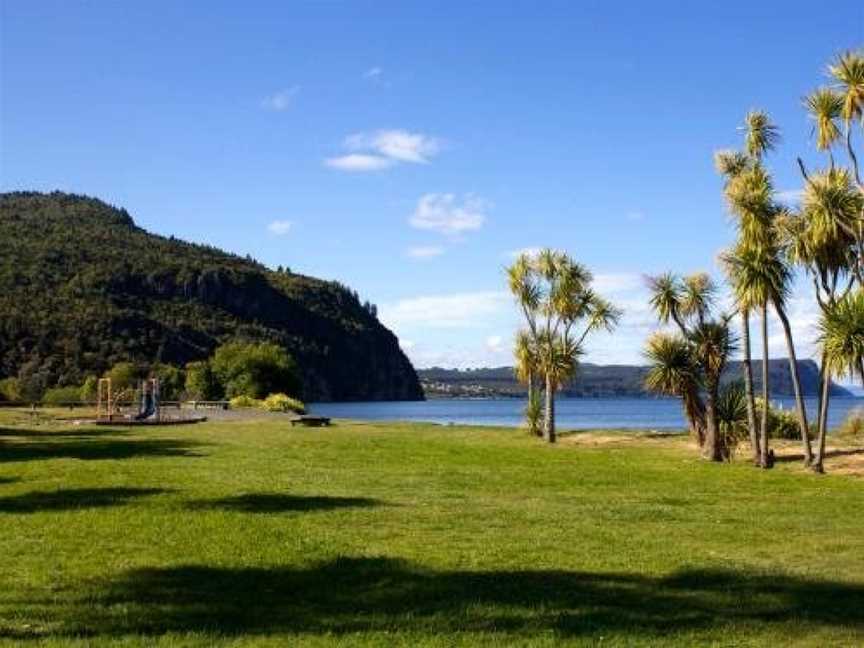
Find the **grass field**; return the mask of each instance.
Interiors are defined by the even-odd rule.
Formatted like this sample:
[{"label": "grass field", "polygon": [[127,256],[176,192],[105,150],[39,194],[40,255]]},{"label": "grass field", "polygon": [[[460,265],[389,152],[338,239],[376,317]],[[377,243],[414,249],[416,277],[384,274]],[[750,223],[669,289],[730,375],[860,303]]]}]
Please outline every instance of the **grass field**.
[{"label": "grass field", "polygon": [[0,639],[32,645],[413,645],[791,645],[864,645],[864,480],[844,475],[813,476],[791,463],[763,473],[745,464],[711,465],[698,460],[684,439],[621,436],[619,442],[580,434],[550,448],[514,430],[405,425],[341,424],[329,429],[293,429],[281,421],[207,423],[196,426],[136,429],[75,427],[0,410]]}]

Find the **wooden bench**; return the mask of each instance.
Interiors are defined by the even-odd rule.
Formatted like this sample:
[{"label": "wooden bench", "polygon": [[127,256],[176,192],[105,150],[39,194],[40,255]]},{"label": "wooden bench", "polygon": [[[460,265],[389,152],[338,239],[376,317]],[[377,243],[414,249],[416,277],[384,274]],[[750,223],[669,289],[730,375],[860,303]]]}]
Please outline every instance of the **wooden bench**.
[{"label": "wooden bench", "polygon": [[290,420],[292,426],[299,424],[312,427],[329,426],[331,419],[328,417],[305,415],[301,415]]}]

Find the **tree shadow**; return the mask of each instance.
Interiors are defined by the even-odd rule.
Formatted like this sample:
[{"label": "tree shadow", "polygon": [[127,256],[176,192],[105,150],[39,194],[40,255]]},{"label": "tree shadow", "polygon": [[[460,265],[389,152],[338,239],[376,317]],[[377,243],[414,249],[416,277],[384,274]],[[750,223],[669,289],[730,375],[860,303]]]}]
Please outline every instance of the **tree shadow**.
[{"label": "tree shadow", "polygon": [[381,505],[380,501],[371,498],[353,497],[311,496],[280,494],[252,493],[237,496],[211,500],[202,500],[190,503],[189,507],[197,510],[206,509],[219,509],[250,513],[273,513],[323,511],[344,508],[351,508],[358,507],[367,508]]},{"label": "tree shadow", "polygon": [[[826,459],[830,458],[848,456],[852,456],[864,454],[864,448],[856,448],[852,449],[841,449],[827,450],[824,455]],[[804,454],[803,453],[783,454],[779,454],[775,455],[775,462],[777,463],[800,462],[804,460]]]},{"label": "tree shadow", "polygon": [[69,458],[84,460],[115,460],[142,457],[163,457],[176,456],[189,457],[202,456],[191,450],[203,444],[177,439],[117,439],[100,437],[64,438],[55,441],[41,440],[6,442],[0,440],[0,463]]},{"label": "tree shadow", "polygon": [[797,633],[829,628],[864,633],[864,586],[787,576],[739,571],[684,570],[666,578],[624,573],[597,573],[555,570],[507,571],[435,571],[387,558],[342,558],[307,568],[222,568],[196,565],[133,570],[95,586],[71,606],[53,599],[9,601],[16,606],[49,606],[43,611],[68,635],[150,635],[171,632],[213,632],[221,634],[292,632],[343,635],[360,632],[477,632],[550,633],[563,637],[616,634],[620,637],[664,639],[679,632],[720,631],[731,623],[757,626],[763,632],[768,626],[794,623]]},{"label": "tree shadow", "polygon": [[84,428],[72,430],[36,430],[29,428],[0,428],[0,438],[42,438],[46,439],[85,438],[128,435],[130,431],[104,427],[106,428]]},{"label": "tree shadow", "polygon": [[92,508],[98,508],[122,505],[132,499],[168,492],[163,489],[153,488],[83,488],[81,489],[63,489],[55,491],[33,492],[20,495],[0,498],[0,513],[8,513],[27,514],[48,511],[61,511]]},{"label": "tree shadow", "polygon": [[14,483],[20,481],[20,478],[16,477],[0,477],[0,485],[4,485]]}]

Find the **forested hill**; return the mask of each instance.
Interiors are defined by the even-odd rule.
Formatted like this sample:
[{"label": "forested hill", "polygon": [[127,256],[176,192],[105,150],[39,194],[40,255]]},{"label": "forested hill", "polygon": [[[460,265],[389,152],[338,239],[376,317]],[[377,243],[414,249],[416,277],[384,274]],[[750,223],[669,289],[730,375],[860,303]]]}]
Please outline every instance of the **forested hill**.
[{"label": "forested hill", "polygon": [[[447,397],[464,396],[522,396],[526,389],[516,381],[511,366],[468,370],[459,370],[435,368],[418,370],[419,375],[427,396]],[[600,365],[585,363],[579,365],[576,379],[562,390],[564,395],[582,397],[650,396],[643,387],[644,378],[648,370],[646,366],[628,365]],[[788,360],[783,357],[769,360],[769,382],[772,396],[792,396],[794,392],[790,376]],[[819,378],[818,366],[811,360],[798,360],[803,394],[814,397],[818,395]],[[740,362],[732,362],[722,377],[724,382],[740,379],[742,375]],[[757,390],[761,388],[761,361],[753,361],[753,369]],[[836,396],[851,396],[849,392],[835,383],[832,387],[832,394]]]},{"label": "forested hill", "polygon": [[416,374],[393,334],[377,321],[373,305],[361,304],[356,294],[339,284],[285,272],[274,272],[257,263],[213,248],[154,235],[136,226],[127,212],[92,198],[61,193],[17,193],[0,194],[0,377],[21,375],[52,384],[79,384],[87,374],[100,373],[118,361],[163,362],[178,365],[208,357],[219,343],[233,339],[268,340],[284,346],[294,357],[303,373],[305,400],[420,399],[423,395]]}]

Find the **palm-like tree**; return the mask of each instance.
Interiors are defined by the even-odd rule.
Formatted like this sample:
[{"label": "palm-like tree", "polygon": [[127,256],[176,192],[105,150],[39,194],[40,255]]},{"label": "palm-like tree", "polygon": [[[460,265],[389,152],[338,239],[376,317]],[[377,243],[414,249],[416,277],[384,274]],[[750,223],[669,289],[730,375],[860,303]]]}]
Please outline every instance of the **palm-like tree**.
[{"label": "palm-like tree", "polygon": [[835,90],[823,87],[816,90],[805,98],[804,103],[810,117],[814,121],[813,130],[815,137],[817,150],[826,152],[829,156],[833,169],[834,163],[832,148],[841,138],[841,133],[838,123],[843,112],[844,98]]},{"label": "palm-like tree", "polygon": [[[767,345],[767,306],[771,304],[781,322],[786,343],[805,460],[808,466],[812,460],[808,420],[801,390],[794,342],[785,306],[792,274],[784,264],[775,223],[784,211],[775,203],[773,182],[762,161],[766,153],[775,148],[779,140],[779,132],[764,112],[751,110],[745,118],[745,147],[752,164],[736,175],[728,178],[724,192],[732,212],[739,220],[739,240],[736,255],[744,263],[738,267],[743,274],[735,279],[753,287],[758,283],[762,284],[760,292],[765,301],[761,303],[763,347]],[[760,434],[760,465],[768,466],[766,420],[763,412]],[[767,388],[764,381],[768,378],[767,350],[763,349],[763,397]]]},{"label": "palm-like tree", "polygon": [[834,79],[843,100],[841,115],[844,125],[846,149],[853,167],[854,176],[857,184],[864,191],[858,165],[858,161],[852,145],[852,124],[857,120],[864,126],[864,52],[854,52],[850,51],[842,54],[828,68],[829,73]]},{"label": "palm-like tree", "polygon": [[820,323],[820,341],[825,360],[826,368],[831,375],[837,377],[846,375],[858,377],[864,384],[864,290],[858,290],[837,301],[835,305],[824,313]]},{"label": "palm-like tree", "polygon": [[538,424],[538,418],[535,413],[538,396],[536,389],[536,380],[540,373],[538,358],[538,352],[535,341],[529,331],[523,329],[517,333],[514,345],[514,356],[515,360],[514,371],[518,380],[527,386],[526,420],[530,432],[534,435],[540,435],[540,430]]},{"label": "palm-like tree", "polygon": [[509,286],[523,313],[527,326],[517,341],[517,370],[524,376],[533,375],[532,368],[542,375],[545,389],[544,435],[549,442],[556,441],[555,418],[555,392],[574,375],[587,334],[600,329],[612,330],[621,313],[591,289],[592,276],[589,270],[561,252],[545,248],[535,257],[522,254],[507,271]]},{"label": "palm-like tree", "polygon": [[648,340],[643,354],[649,363],[649,369],[644,380],[645,386],[649,391],[663,395],[681,397],[683,409],[691,431],[701,448],[705,442],[705,407],[700,396],[701,376],[690,342],[682,335],[659,332],[652,335]]},{"label": "palm-like tree", "polygon": [[[824,318],[851,289],[851,279],[861,272],[858,253],[860,240],[855,234],[861,230],[859,222],[864,197],[853,184],[847,170],[831,166],[828,170],[810,174],[807,179],[800,214],[786,213],[777,223],[782,238],[786,255],[790,262],[804,267],[813,282],[816,299]],[[824,451],[831,377],[823,356],[820,397],[819,402],[817,452],[811,468],[818,472],[823,472]]]},{"label": "palm-like tree", "polygon": [[730,457],[719,429],[717,411],[721,376],[727,365],[729,356],[736,350],[736,344],[728,325],[727,318],[722,317],[718,320],[710,321],[701,321],[693,327],[690,337],[690,341],[704,377],[704,385],[706,393],[706,407],[705,414],[707,431],[705,453],[712,461],[721,461]]}]

